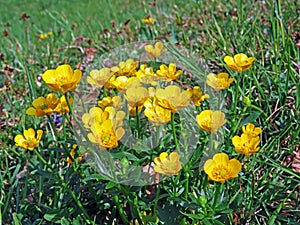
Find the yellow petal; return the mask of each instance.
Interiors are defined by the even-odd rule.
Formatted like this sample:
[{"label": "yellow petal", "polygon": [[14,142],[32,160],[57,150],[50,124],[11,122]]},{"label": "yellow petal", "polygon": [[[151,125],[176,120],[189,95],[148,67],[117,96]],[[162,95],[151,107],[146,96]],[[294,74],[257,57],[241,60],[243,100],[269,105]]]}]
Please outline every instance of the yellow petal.
[{"label": "yellow petal", "polygon": [[26,110],[26,114],[29,115],[37,116],[37,112],[36,109],[35,109],[32,107],[31,107]]},{"label": "yellow petal", "polygon": [[217,163],[215,164],[221,165],[227,167],[229,160],[228,155],[224,153],[218,153],[214,155],[213,160]]},{"label": "yellow petal", "polygon": [[38,142],[40,141],[42,136],[43,132],[42,130],[38,130],[37,133],[37,138],[36,138]]},{"label": "yellow petal", "polygon": [[15,136],[14,140],[17,144],[22,142],[26,140],[24,139],[23,135],[19,134]]},{"label": "yellow petal", "polygon": [[24,130],[24,133],[23,131],[25,139],[30,140],[28,139],[35,138],[35,133],[34,129],[30,128],[28,130]]},{"label": "yellow petal", "polygon": [[61,65],[56,68],[56,71],[57,75],[63,77],[68,76],[72,76],[73,74],[73,70],[70,65],[64,64],[65,65]]},{"label": "yellow petal", "polygon": [[50,83],[48,84],[52,84],[56,83],[56,70],[50,69],[51,70],[47,70],[42,76],[42,78],[47,84]]}]

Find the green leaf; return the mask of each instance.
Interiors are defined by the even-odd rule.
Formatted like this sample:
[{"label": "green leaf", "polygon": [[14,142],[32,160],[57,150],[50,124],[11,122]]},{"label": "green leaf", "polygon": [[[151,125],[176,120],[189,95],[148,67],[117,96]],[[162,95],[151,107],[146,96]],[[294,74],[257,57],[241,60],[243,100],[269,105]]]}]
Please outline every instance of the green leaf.
[{"label": "green leaf", "polygon": [[12,214],[13,218],[14,225],[22,225],[22,224],[17,213],[14,213]]},{"label": "green leaf", "polygon": [[44,217],[44,219],[51,222],[55,222],[56,220],[53,219],[58,215],[56,214],[45,214]]},{"label": "green leaf", "polygon": [[206,215],[200,214],[190,214],[182,212],[179,212],[182,214],[190,218],[195,219],[202,220],[205,216]]},{"label": "green leaf", "polygon": [[116,186],[117,184],[114,182],[110,182],[106,185],[106,189],[110,189]]},{"label": "green leaf", "polygon": [[56,223],[60,223],[62,225],[70,225],[70,223],[67,219],[63,217],[61,220],[57,221],[56,222]]},{"label": "green leaf", "polygon": [[241,126],[245,126],[246,124],[255,122],[257,118],[261,115],[261,112],[255,111],[249,115],[243,122],[242,120]]},{"label": "green leaf", "polygon": [[116,153],[111,153],[112,156],[116,158],[121,159],[124,157],[127,157],[128,161],[129,160],[135,161],[140,159],[138,158],[134,155],[128,152],[118,152]]}]

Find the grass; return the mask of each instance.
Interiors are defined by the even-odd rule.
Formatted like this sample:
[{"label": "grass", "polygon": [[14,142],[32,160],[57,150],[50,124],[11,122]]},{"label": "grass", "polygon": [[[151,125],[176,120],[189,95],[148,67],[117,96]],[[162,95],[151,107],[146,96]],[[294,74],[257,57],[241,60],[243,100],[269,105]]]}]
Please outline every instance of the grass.
[{"label": "grass", "polygon": [[[40,1],[34,0],[23,2],[13,0],[8,2],[0,1],[2,36],[0,40],[0,62],[2,70],[0,74],[0,160],[1,178],[0,224],[176,224],[299,224],[299,170],[300,153],[299,148],[299,107],[300,97],[299,74],[300,67],[299,38],[299,1],[255,1],[251,2],[233,1],[220,2],[214,1],[175,1],[150,3],[143,1]],[[224,140],[216,150],[224,152],[244,162],[239,177],[226,182],[222,185],[209,180],[199,165],[210,137],[203,131],[199,132],[200,140],[192,157],[177,176],[172,176],[157,185],[143,186],[122,185],[107,179],[87,163],[89,157],[84,155],[84,161],[70,166],[66,163],[67,153],[76,141],[71,125],[67,121],[58,127],[58,136],[53,135],[46,117],[36,118],[25,113],[34,98],[51,93],[40,77],[46,70],[65,63],[70,64],[74,68],[81,68],[85,80],[90,66],[97,65],[99,58],[116,47],[131,42],[146,39],[162,39],[188,50],[185,55],[196,56],[196,67],[203,61],[201,69],[207,74],[211,72],[217,73],[225,71],[239,83],[222,92],[227,121],[223,136]],[[232,137],[241,133],[241,127],[250,122],[262,128],[260,150],[247,158],[235,153],[231,141]],[[135,150],[129,150],[123,146],[113,151],[114,157],[125,163],[151,162],[160,152],[175,149],[174,136],[171,131],[149,157],[143,150],[144,145],[137,143]],[[25,151],[15,145],[14,137],[30,127],[43,130],[44,134],[39,147],[34,151]],[[227,68],[223,60],[226,55],[233,55],[241,52],[257,58],[251,69],[239,74]],[[158,21],[150,28],[140,20],[150,15]],[[187,76],[180,81],[191,86],[197,85],[197,78]],[[139,124],[139,130],[148,123],[145,119],[131,121],[132,126]],[[177,130],[182,129],[180,119],[175,116],[173,124]],[[41,33],[53,32],[52,36],[43,39],[37,38]],[[88,49],[95,50],[93,62],[88,60]],[[245,105],[242,100],[244,96],[250,97],[251,105]],[[24,12],[31,17],[20,20]],[[209,106],[206,101],[199,109]],[[209,91],[209,86],[204,86],[204,92]],[[165,129],[172,131],[171,125]]]}]

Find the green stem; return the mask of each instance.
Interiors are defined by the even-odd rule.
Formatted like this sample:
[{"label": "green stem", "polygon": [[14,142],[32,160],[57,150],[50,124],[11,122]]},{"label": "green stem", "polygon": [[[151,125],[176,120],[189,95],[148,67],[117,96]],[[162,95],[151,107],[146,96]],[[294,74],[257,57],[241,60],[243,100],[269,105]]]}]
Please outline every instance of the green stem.
[{"label": "green stem", "polygon": [[[70,111],[72,116],[80,130],[82,135],[86,138],[87,141],[88,139],[86,133],[86,131],[82,126],[80,122],[75,114],[73,109],[70,103],[70,101],[67,93],[64,94],[69,110]],[[71,122],[70,120],[67,121]]]},{"label": "green stem", "polygon": [[[237,130],[238,129],[241,122],[243,118],[242,116],[241,116],[238,121],[235,125],[235,126],[233,130],[232,134],[235,134]],[[247,107],[246,105],[243,109],[243,110],[242,114],[246,112],[247,108]]]},{"label": "green stem", "polygon": [[140,137],[140,118],[139,113],[138,106],[136,106],[136,120],[137,126],[136,124],[137,128],[137,135],[139,139]]},{"label": "green stem", "polygon": [[34,152],[37,156],[42,162],[43,164],[47,166],[50,171],[51,172],[59,179],[62,186],[63,187],[67,190],[72,197],[73,199],[84,215],[85,219],[86,217],[86,223],[87,221],[89,225],[91,220],[92,221],[90,217],[86,211],[83,207],[83,206],[75,194],[67,185],[64,181],[64,179],[56,172],[58,171],[53,170],[49,163],[46,161],[36,149],[34,149]]},{"label": "green stem", "polygon": [[239,72],[236,80],[235,93],[235,94],[234,98],[235,96],[234,103],[234,109],[233,122],[235,121],[236,117],[237,106],[238,102],[238,98],[239,94],[238,95],[239,91],[239,85],[240,81],[241,73],[239,75]]},{"label": "green stem", "polygon": [[156,196],[154,200],[153,214],[156,215],[157,215],[158,199],[159,201],[160,193],[160,186],[158,183],[157,186]]},{"label": "green stem", "polygon": [[114,195],[113,198],[115,202],[116,206],[118,210],[122,221],[124,225],[129,225],[129,221],[128,221],[126,216],[122,205],[120,204],[118,195]]},{"label": "green stem", "polygon": [[185,193],[184,195],[186,199],[188,198],[189,188],[189,166],[187,163],[184,167],[184,173],[186,181],[185,184]]},{"label": "green stem", "polygon": [[214,200],[212,208],[215,209],[218,203],[220,203],[220,198],[223,187],[223,183],[220,183],[216,182],[215,185],[216,185],[216,189],[214,197]]},{"label": "green stem", "polygon": [[177,150],[179,150],[178,141],[176,134],[175,126],[174,121],[175,113],[172,113],[171,116],[171,125],[172,129],[173,137]]},{"label": "green stem", "polygon": [[141,220],[139,211],[137,207],[136,207],[138,203],[138,201],[134,202],[130,197],[131,196],[128,196],[128,200],[130,207],[131,210],[133,214],[133,218],[137,219],[139,224],[139,225],[143,225],[143,221]]},{"label": "green stem", "polygon": [[66,140],[66,123],[65,125],[66,118],[66,114],[64,113],[62,113],[62,120],[63,130],[64,140]]},{"label": "green stem", "polygon": [[264,116],[268,117],[266,116],[269,116],[260,108],[254,105],[251,104],[249,105],[248,106],[255,109],[260,112],[264,114]]}]

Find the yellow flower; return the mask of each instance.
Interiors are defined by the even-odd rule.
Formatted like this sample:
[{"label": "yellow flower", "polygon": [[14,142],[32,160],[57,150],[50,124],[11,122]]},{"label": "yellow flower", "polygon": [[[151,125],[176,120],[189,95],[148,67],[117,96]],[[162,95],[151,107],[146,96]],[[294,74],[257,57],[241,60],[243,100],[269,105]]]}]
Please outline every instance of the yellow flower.
[{"label": "yellow flower", "polygon": [[144,114],[148,119],[148,120],[156,125],[158,125],[166,123],[170,121],[171,119],[171,110],[163,108],[157,104],[157,99],[156,97],[152,97],[147,99],[144,104],[145,108]]},{"label": "yellow flower", "polygon": [[257,136],[262,133],[262,129],[259,127],[255,127],[254,124],[249,123],[249,124],[246,125],[248,126],[243,126],[242,129],[243,133],[246,133],[253,137]]},{"label": "yellow flower", "polygon": [[154,159],[155,166],[154,167],[155,172],[162,174],[169,175],[177,175],[181,169],[180,155],[176,152],[171,152],[168,156],[168,153],[164,152],[162,152],[159,156]]},{"label": "yellow flower", "polygon": [[[51,93],[46,96],[46,98],[42,97],[39,97],[32,102],[32,107],[31,107],[26,110],[26,114],[36,116],[36,117],[40,117],[46,115],[50,115],[53,113],[58,113],[63,114],[61,113],[69,112],[69,109],[67,105],[65,97],[63,95],[60,99],[56,97],[56,95],[52,93]],[[74,99],[70,99],[70,103],[72,104]]]},{"label": "yellow flower", "polygon": [[200,114],[196,116],[196,120],[198,124],[201,129],[209,132],[216,133],[220,127],[224,125],[226,122],[225,115],[224,113],[220,111],[205,110],[200,113]]},{"label": "yellow flower", "polygon": [[110,89],[115,88],[114,84],[113,86],[113,81],[117,80],[116,79],[116,77],[114,74],[113,77],[112,75],[108,81],[107,79],[107,81],[104,85],[105,88]]},{"label": "yellow flower", "polygon": [[253,57],[248,58],[247,55],[243,54],[244,53],[241,53],[234,55],[234,57],[228,56],[227,55],[224,59],[224,61],[229,68],[240,73],[241,72],[246,70],[250,68],[255,60],[255,58]]},{"label": "yellow flower", "polygon": [[101,125],[98,123],[94,123],[91,128],[92,133],[88,133],[88,138],[91,142],[96,144],[101,148],[114,148],[118,146],[118,140],[120,140],[124,134],[125,132],[123,128],[119,127],[118,129],[114,130],[113,128],[113,124],[111,120],[105,120]]},{"label": "yellow flower", "polygon": [[160,56],[166,52],[166,48],[165,50],[164,46],[162,42],[156,42],[154,46],[150,45],[146,45],[144,48],[148,57],[151,58],[155,58]]},{"label": "yellow flower", "polygon": [[66,65],[61,65],[56,68],[55,70],[53,69],[47,70],[42,76],[42,78],[50,89],[64,93],[68,91],[70,91],[74,90],[81,79],[82,75],[81,71],[77,69],[73,72],[72,67],[71,69],[70,65],[64,64]]},{"label": "yellow flower", "polygon": [[170,110],[174,113],[178,110],[179,110],[189,105],[189,104],[191,97],[191,92],[187,90],[188,91],[182,91],[181,93],[181,89],[177,86],[173,85],[169,85],[171,86],[168,86],[164,89],[157,89],[156,92],[157,104],[162,107]]},{"label": "yellow flower", "polygon": [[92,85],[101,88],[108,82],[111,77],[112,77],[113,73],[110,69],[111,68],[103,68],[99,70],[93,70],[90,72],[90,76],[87,77],[87,82]]},{"label": "yellow flower", "polygon": [[115,108],[110,106],[105,108],[105,111],[109,113],[109,120],[111,120],[113,125],[114,130],[116,130],[123,125],[123,120],[125,116],[126,115],[124,111],[120,110],[118,110]]},{"label": "yellow flower", "polygon": [[206,174],[207,174],[209,179],[214,181],[223,183],[227,180],[237,177],[239,172],[240,172],[242,167],[240,162],[238,160],[234,159],[229,160],[228,155],[224,153],[218,153],[213,156],[213,159],[209,159],[205,162],[204,166],[204,170]]},{"label": "yellow flower", "polygon": [[206,99],[210,97],[209,96],[208,94],[203,95],[201,90],[199,86],[196,86],[192,89],[187,90],[191,93],[191,99],[195,105],[196,106],[200,106],[201,102],[202,102]]},{"label": "yellow flower", "polygon": [[31,128],[27,129],[29,130],[24,130],[23,135],[19,134],[15,136],[14,140],[17,146],[18,146],[22,148],[32,150],[36,147],[38,147],[40,141],[42,136],[43,132],[42,130],[37,130],[37,137],[35,134],[35,130]]},{"label": "yellow flower", "polygon": [[130,106],[134,108],[137,107],[142,106],[149,96],[148,90],[144,87],[139,87],[135,88],[128,88],[126,91],[125,97],[129,105]]},{"label": "yellow flower", "polygon": [[124,62],[120,62],[118,66],[112,67],[111,69],[114,73],[114,75],[119,76],[134,76],[136,72],[136,69],[138,65],[138,62],[136,62],[132,59],[129,59]]},{"label": "yellow flower", "polygon": [[39,34],[39,38],[42,39],[46,39],[48,35],[43,33],[44,34]]},{"label": "yellow flower", "polygon": [[98,107],[94,107],[89,110],[89,113],[85,113],[82,117],[82,122],[83,120],[84,126],[85,128],[90,129],[91,127],[95,122],[95,121],[101,125],[105,120],[109,119],[109,112],[105,111]]},{"label": "yellow flower", "polygon": [[182,70],[178,70],[176,73],[176,64],[170,63],[169,66],[167,66],[164,64],[163,63],[160,67],[160,70],[156,71],[157,76],[161,77],[167,80],[167,81],[171,81],[177,79],[178,76],[182,74]]},{"label": "yellow flower", "polygon": [[153,68],[152,67],[148,67],[144,64],[143,63],[140,67],[140,69],[136,72],[136,76],[141,82],[146,84],[150,84],[154,86],[155,86],[159,83],[157,82],[160,78],[156,76],[157,75],[153,72]]},{"label": "yellow flower", "polygon": [[104,97],[102,100],[98,101],[98,106],[103,109],[104,109],[109,106],[111,106],[117,109],[120,109],[123,105],[122,98],[119,96],[116,96],[112,97]]},{"label": "yellow flower", "polygon": [[145,17],[147,18],[143,18],[142,21],[143,23],[148,24],[153,24],[154,23],[156,19],[151,17]]},{"label": "yellow flower", "polygon": [[217,74],[211,73],[207,75],[207,78],[206,83],[216,91],[218,91],[222,90],[227,89],[234,80],[233,78],[228,78],[228,74],[226,73],[220,73],[216,75]]},{"label": "yellow flower", "polygon": [[[54,110],[55,113],[63,114],[68,112],[70,111],[66,100],[65,96],[63,96],[60,98],[60,102]],[[71,106],[73,104],[73,100],[72,98],[68,98],[70,103]]]},{"label": "yellow flower", "polygon": [[[75,150],[77,147],[77,146],[75,143],[72,147],[72,149],[70,153],[70,156],[73,158],[67,157],[67,161],[69,165],[72,165],[73,161],[73,160],[77,159],[75,157]],[[83,157],[82,153],[81,155],[80,153],[78,156],[77,154],[78,162],[79,163],[82,161]]]},{"label": "yellow flower", "polygon": [[244,133],[240,136],[242,137],[236,136],[235,135],[232,139],[232,142],[235,148],[235,151],[241,154],[247,155],[248,156],[258,151],[259,149],[258,144],[259,146],[260,140],[259,136],[252,136],[252,135],[248,133]]},{"label": "yellow flower", "polygon": [[32,105],[34,107],[31,107],[26,110],[26,114],[35,116],[40,117],[46,115],[50,115],[52,114],[59,103],[59,99],[57,98],[55,94],[51,93],[46,96],[46,98],[42,97],[38,97],[37,99],[33,100]]},{"label": "yellow flower", "polygon": [[126,92],[127,88],[133,87],[137,87],[141,86],[139,79],[135,77],[131,77],[129,78],[125,76],[118,76],[116,79],[111,82],[114,87],[116,87],[120,93],[124,94]]}]

